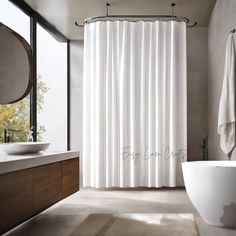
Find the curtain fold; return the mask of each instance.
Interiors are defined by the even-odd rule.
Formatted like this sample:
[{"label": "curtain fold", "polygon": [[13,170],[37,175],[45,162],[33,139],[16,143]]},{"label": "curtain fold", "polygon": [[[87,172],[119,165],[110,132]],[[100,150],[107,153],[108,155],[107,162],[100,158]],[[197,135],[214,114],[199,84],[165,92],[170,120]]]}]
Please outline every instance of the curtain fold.
[{"label": "curtain fold", "polygon": [[136,187],[140,186],[153,187],[167,186],[171,187],[183,185],[181,165],[187,158],[187,108],[186,85],[186,24],[182,22],[163,22],[159,21],[149,22],[108,21],[86,24],[85,29],[84,53],[83,124],[83,186],[100,188],[107,187]]}]

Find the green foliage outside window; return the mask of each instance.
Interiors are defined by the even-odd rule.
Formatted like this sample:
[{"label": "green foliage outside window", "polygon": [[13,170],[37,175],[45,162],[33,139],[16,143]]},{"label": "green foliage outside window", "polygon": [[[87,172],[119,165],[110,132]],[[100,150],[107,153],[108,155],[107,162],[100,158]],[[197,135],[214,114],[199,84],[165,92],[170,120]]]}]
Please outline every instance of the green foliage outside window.
[{"label": "green foliage outside window", "polygon": [[[5,129],[19,130],[21,132],[14,132],[11,137],[11,142],[23,142],[27,141],[28,136],[30,132],[30,121],[29,123],[30,115],[30,95],[27,96],[27,97],[20,101],[16,103],[8,105],[1,105],[0,108],[0,142],[3,142],[4,132]],[[38,113],[43,110],[44,98],[45,92],[46,94],[49,89],[44,81],[42,81],[41,75],[38,75],[37,82],[37,111]],[[42,133],[46,131],[45,127],[43,125],[39,124],[38,125],[38,136],[37,134],[38,141],[42,141]]]}]

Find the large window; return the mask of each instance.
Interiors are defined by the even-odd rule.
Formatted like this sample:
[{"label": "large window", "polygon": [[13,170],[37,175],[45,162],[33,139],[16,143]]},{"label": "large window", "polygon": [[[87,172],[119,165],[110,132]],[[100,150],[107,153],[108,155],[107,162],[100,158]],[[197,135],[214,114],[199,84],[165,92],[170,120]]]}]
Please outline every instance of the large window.
[{"label": "large window", "polygon": [[7,0],[0,0],[0,21],[4,24],[18,33],[28,41],[29,44],[30,42],[30,17],[23,12],[22,11]]},{"label": "large window", "polygon": [[41,104],[38,107],[38,140],[50,142],[50,149],[60,151],[67,150],[67,43],[63,43],[58,41],[41,26],[37,23],[37,65],[38,81],[37,92],[38,104]]},{"label": "large window", "polygon": [[[0,105],[0,142],[3,142],[2,134],[5,129],[11,129],[25,131],[23,132],[15,132],[11,141],[27,141],[29,131],[32,127],[34,131],[34,137],[37,137],[37,141],[51,142],[50,150],[55,151],[65,151],[69,143],[68,138],[68,126],[67,122],[68,112],[68,98],[67,94],[68,88],[68,71],[67,58],[68,40],[58,31],[53,27],[43,18],[31,9],[24,1],[0,0],[0,21],[21,35],[30,43],[32,42],[33,60],[33,88],[31,95],[19,102],[9,105]],[[60,37],[61,41],[56,40]]]},{"label": "large window", "polygon": [[[10,105],[0,105],[0,142],[3,142],[3,135],[4,129],[10,129],[19,130],[23,132],[16,132],[11,136],[12,141],[26,141],[29,133],[30,127],[30,96],[27,96],[26,98],[14,104]],[[0,18],[1,22],[18,33],[22,36],[30,43],[30,17],[24,13],[19,9],[7,0],[0,0]]]}]

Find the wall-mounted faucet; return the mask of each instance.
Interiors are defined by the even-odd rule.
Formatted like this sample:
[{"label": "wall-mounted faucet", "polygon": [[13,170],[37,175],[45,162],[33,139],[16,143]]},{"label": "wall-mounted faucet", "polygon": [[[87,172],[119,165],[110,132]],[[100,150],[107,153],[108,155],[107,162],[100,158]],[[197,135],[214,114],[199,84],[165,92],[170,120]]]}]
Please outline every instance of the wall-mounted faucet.
[{"label": "wall-mounted faucet", "polygon": [[3,142],[6,143],[10,143],[11,142],[11,138],[14,133],[17,132],[24,132],[24,133],[27,131],[21,130],[8,129],[4,129],[4,133]]},{"label": "wall-mounted faucet", "polygon": [[203,140],[203,142],[201,146],[201,147],[203,151],[203,160],[208,160],[208,136],[206,136]]},{"label": "wall-mounted faucet", "polygon": [[4,129],[4,133],[3,142],[5,143],[9,143],[10,141],[10,135],[7,129]]}]

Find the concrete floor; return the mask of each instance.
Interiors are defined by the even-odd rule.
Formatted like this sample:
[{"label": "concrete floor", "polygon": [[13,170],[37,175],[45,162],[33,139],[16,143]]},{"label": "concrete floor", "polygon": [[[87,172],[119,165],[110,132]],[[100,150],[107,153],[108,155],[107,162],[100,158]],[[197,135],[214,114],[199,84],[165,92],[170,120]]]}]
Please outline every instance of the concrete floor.
[{"label": "concrete floor", "polygon": [[168,190],[170,189],[154,190],[141,189],[135,190],[111,190],[109,191],[85,189],[76,193],[53,206],[32,219],[14,229],[6,234],[4,235],[13,236],[69,236],[75,228],[81,222],[91,213],[193,213],[195,217],[196,222],[200,236],[236,236],[236,230],[210,226],[204,223],[190,202],[185,190],[181,189]]}]

